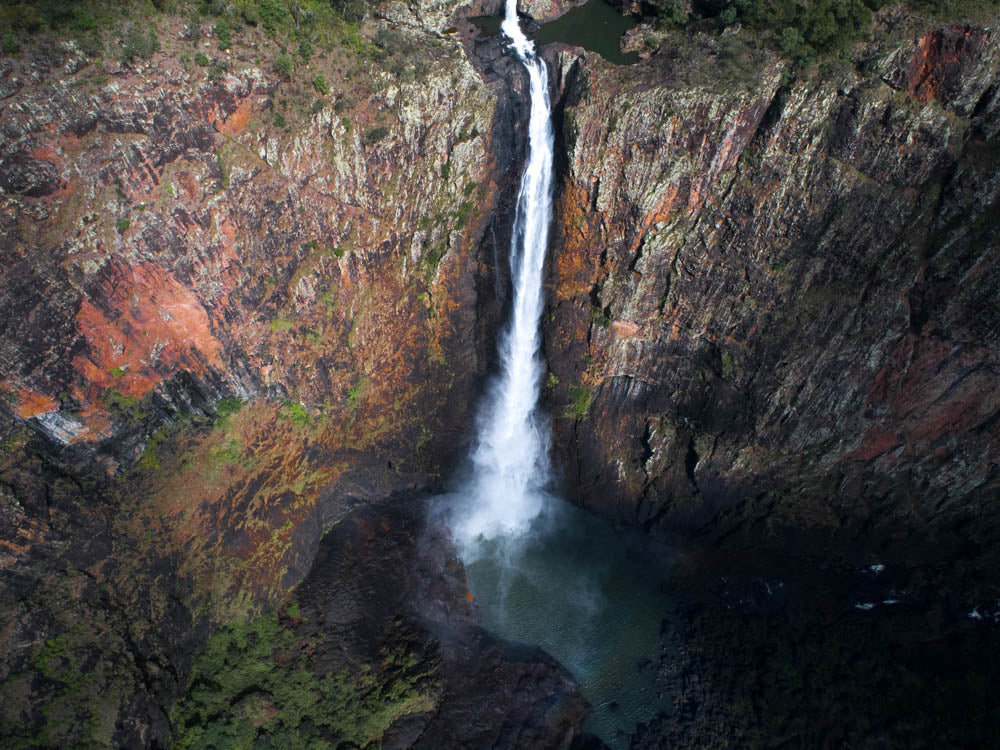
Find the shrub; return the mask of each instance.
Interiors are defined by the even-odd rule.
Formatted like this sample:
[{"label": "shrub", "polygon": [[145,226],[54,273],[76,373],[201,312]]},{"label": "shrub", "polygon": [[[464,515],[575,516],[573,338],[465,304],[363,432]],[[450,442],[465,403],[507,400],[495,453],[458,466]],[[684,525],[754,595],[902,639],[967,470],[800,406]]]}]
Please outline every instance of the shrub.
[{"label": "shrub", "polygon": [[288,401],[284,404],[280,413],[281,417],[291,422],[300,427],[309,427],[311,422],[309,415],[304,406],[300,403]]},{"label": "shrub", "polygon": [[288,9],[282,0],[258,0],[257,9],[263,27],[269,32],[273,32],[288,14]]},{"label": "shrub", "polygon": [[611,321],[609,317],[602,308],[594,306],[591,310],[591,321],[602,328],[607,329],[609,328]]},{"label": "shrub", "polygon": [[314,49],[312,45],[309,41],[305,40],[300,43],[298,51],[299,56],[307,63],[312,57],[314,53]]},{"label": "shrub", "polygon": [[90,12],[85,9],[77,6],[73,11],[71,26],[75,31],[92,31],[97,29],[97,23],[95,18]]},{"label": "shrub", "polygon": [[243,405],[243,401],[237,397],[231,396],[220,399],[215,406],[216,415],[221,418],[227,417],[240,411]]},{"label": "shrub", "polygon": [[274,71],[287,78],[291,78],[294,68],[293,59],[287,54],[279,54],[274,61]]},{"label": "shrub", "polygon": [[362,139],[364,146],[371,146],[377,143],[386,137],[389,133],[388,128],[381,126],[370,129],[366,131]]},{"label": "shrub", "polygon": [[116,226],[119,233],[123,233],[130,227],[130,223],[129,219],[125,218],[117,219]]},{"label": "shrub", "polygon": [[313,85],[317,92],[323,95],[327,95],[329,92],[329,88],[324,76],[318,74],[313,80]]},{"label": "shrub", "polygon": [[569,391],[570,401],[565,410],[564,416],[578,420],[584,417],[587,413],[592,400],[592,392],[585,386],[570,386]]},{"label": "shrub", "polygon": [[364,379],[362,378],[359,382],[352,386],[348,390],[348,408],[351,412],[355,412],[359,405],[364,386]]},{"label": "shrub", "polygon": [[287,318],[279,316],[270,322],[270,327],[271,331],[280,333],[287,332],[293,329],[295,325],[293,321]]},{"label": "shrub", "polygon": [[182,38],[193,43],[197,43],[201,37],[200,15],[197,11],[193,11],[190,16],[187,24],[182,35]]},{"label": "shrub", "polygon": [[231,44],[231,27],[229,22],[224,17],[215,24],[214,32],[219,49],[224,51],[230,48]]},{"label": "shrub", "polygon": [[221,151],[216,153],[217,164],[220,174],[220,186],[224,189],[228,189],[230,185],[229,172],[223,160]]},{"label": "shrub", "polygon": [[210,62],[209,58],[202,52],[197,52],[194,57],[194,62],[198,65],[204,67],[209,66]]},{"label": "shrub", "polygon": [[[282,748],[371,747],[400,716],[429,711],[435,705],[429,689],[434,686],[424,665],[402,648],[385,648],[383,663],[363,665],[356,676],[345,670],[317,675],[309,659],[310,650],[274,613],[259,616],[244,624],[234,623],[220,627],[208,640],[203,652],[194,658],[186,692],[170,713],[175,733],[171,746],[180,750],[191,748],[271,747]],[[284,611],[293,620],[304,614],[292,603]],[[336,740],[331,744],[323,735],[332,735]]]},{"label": "shrub", "polygon": [[18,54],[21,48],[19,43],[15,37],[8,31],[0,42],[0,50],[3,54],[12,56]]},{"label": "shrub", "polygon": [[159,50],[160,46],[159,40],[155,30],[151,27],[145,31],[133,25],[126,34],[125,41],[122,52],[122,60],[126,63],[132,62],[135,58],[150,59],[155,52]]}]

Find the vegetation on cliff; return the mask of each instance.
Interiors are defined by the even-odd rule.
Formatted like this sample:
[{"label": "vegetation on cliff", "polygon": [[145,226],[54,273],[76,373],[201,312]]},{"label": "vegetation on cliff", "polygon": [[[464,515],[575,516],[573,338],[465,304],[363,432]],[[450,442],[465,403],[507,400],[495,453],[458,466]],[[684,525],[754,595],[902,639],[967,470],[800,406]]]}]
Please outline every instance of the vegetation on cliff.
[{"label": "vegetation on cliff", "polygon": [[186,694],[172,710],[175,750],[256,748],[334,748],[346,743],[359,749],[377,744],[390,725],[403,715],[431,711],[436,706],[434,677],[416,656],[383,647],[381,664],[363,665],[354,676],[346,669],[317,676],[309,658],[315,646],[296,637],[291,628],[300,614],[293,600],[281,614],[263,614],[244,624],[225,625],[210,637],[204,651],[195,658]]},{"label": "vegetation on cliff", "polygon": [[[852,46],[871,32],[874,12],[884,7],[899,4],[888,0],[726,0],[719,2],[680,0],[662,0],[657,4],[658,26],[663,29],[690,26],[702,28],[725,27],[737,24],[750,28],[786,57],[805,64],[824,57],[846,55]],[[911,0],[907,4],[913,11],[952,21],[996,12],[1000,5],[996,0]]]}]

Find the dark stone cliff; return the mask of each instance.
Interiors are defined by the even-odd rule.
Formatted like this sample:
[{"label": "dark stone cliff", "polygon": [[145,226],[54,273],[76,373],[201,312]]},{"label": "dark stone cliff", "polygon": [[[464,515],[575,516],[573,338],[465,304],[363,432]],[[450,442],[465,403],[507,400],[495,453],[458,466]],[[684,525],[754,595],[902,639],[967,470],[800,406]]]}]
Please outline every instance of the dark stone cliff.
[{"label": "dark stone cliff", "polygon": [[910,541],[939,544],[941,556],[972,547],[987,555],[995,534],[1000,473],[997,236],[1000,107],[997,71],[1000,55],[994,32],[969,27],[915,28],[878,28],[877,41],[857,50],[853,62],[831,62],[788,83],[786,65],[735,38],[668,38],[653,59],[631,70],[610,67],[594,56],[562,51],[554,56],[562,99],[560,124],[565,153],[554,234],[551,313],[545,324],[548,360],[559,382],[552,395],[557,446],[572,492],[583,504],[623,522],[804,548],[816,544],[862,557],[872,551],[907,556]]},{"label": "dark stone cliff", "polygon": [[[193,657],[236,623],[275,624],[305,656],[274,648],[280,669],[342,670],[385,702],[357,708],[385,746],[436,745],[460,731],[467,742],[566,747],[578,734],[585,708],[567,673],[543,654],[498,642],[475,627],[474,607],[447,543],[408,509],[460,460],[505,300],[509,220],[520,160],[523,82],[507,56],[461,19],[498,4],[384,3],[365,31],[397,34],[370,59],[344,41],[288,77],[272,71],[278,45],[247,29],[222,65],[191,65],[192,47],[178,18],[158,16],[163,47],[148,63],[88,62],[74,45],[43,45],[0,63],[0,595],[0,739],[12,747],[166,747],[177,734],[177,706],[202,664]],[[545,342],[556,460],[570,498],[620,523],[742,550],[919,564],[961,559],[978,595],[994,594],[1000,449],[998,214],[1000,191],[1000,52],[995,31],[885,15],[852,59],[797,72],[744,36],[667,35],[658,52],[635,67],[617,68],[579,49],[550,46],[559,163]],[[259,691],[232,696],[231,716],[258,724],[275,720],[276,699]],[[694,619],[708,642],[728,642],[732,634]],[[541,1],[524,8],[537,17],[556,15],[564,4]],[[653,726],[643,740],[652,748],[673,730]],[[480,724],[470,725],[484,701],[496,707]],[[682,673],[684,694],[708,690]],[[948,589],[936,570],[922,585]],[[691,724],[719,723],[704,710]],[[484,688],[479,668],[498,678]]]}]

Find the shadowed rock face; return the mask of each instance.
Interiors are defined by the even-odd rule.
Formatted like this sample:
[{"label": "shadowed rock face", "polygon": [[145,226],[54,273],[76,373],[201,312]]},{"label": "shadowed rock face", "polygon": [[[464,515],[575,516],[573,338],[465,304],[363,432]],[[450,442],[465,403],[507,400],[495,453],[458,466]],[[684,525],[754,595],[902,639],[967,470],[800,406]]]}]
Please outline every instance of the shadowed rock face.
[{"label": "shadowed rock face", "polygon": [[[556,84],[562,92],[561,131],[565,152],[554,237],[551,314],[545,325],[548,360],[559,384],[550,392],[557,446],[572,494],[588,507],[626,522],[802,548],[818,543],[853,556],[878,547],[890,555],[936,556],[948,550],[985,555],[997,521],[990,501],[1000,492],[998,289],[994,224],[998,202],[998,45],[994,34],[973,28],[947,27],[933,30],[880,30],[877,43],[856,51],[856,65],[829,65],[790,84],[782,84],[783,64],[733,38],[668,41],[653,60],[626,71],[609,67],[593,56],[554,48]],[[918,538],[943,545],[936,551],[908,546]]]},{"label": "shadowed rock face", "polygon": [[[420,645],[435,676],[435,714],[419,710],[393,726],[384,744],[555,746],[574,737],[584,708],[565,673],[541,654],[499,642],[476,629],[453,560],[419,556],[415,516],[371,508],[433,486],[459,455],[505,301],[509,219],[520,159],[523,82],[495,41],[473,39],[452,2],[381,6],[386,23],[413,37],[429,71],[408,84],[372,69],[346,82],[343,51],[324,61],[329,97],[269,72],[276,49],[263,46],[213,81],[202,68],[185,69],[171,40],[148,66],[95,68],[57,51],[0,62],[0,409],[0,738],[14,742],[47,731],[37,744],[71,746],[86,732],[97,746],[167,747],[171,706],[186,687],[192,658],[218,623],[275,608],[305,576],[298,636],[322,639],[316,670],[354,667],[377,654],[399,622],[404,646]],[[850,66],[830,65],[788,84],[783,63],[733,37],[674,39],[640,66],[615,69],[594,56],[552,46],[561,170],[545,332],[557,457],[572,495],[588,507],[625,523],[786,550],[931,561],[918,590],[940,589],[951,555],[970,558],[962,601],[992,600],[993,589],[977,581],[995,558],[999,392],[997,240],[1000,111],[997,36],[977,28],[904,26],[880,31]],[[740,622],[711,627],[695,613],[687,635],[721,664]],[[692,654],[680,679],[680,691],[696,695],[711,669]],[[716,716],[709,710],[690,720],[686,736],[710,742]],[[795,614],[791,637],[841,620]],[[238,415],[215,419],[221,397],[249,401]],[[964,635],[957,609],[934,636]],[[540,18],[567,6],[543,0],[524,7]],[[500,4],[483,1],[460,14],[493,11]],[[676,728],[650,728],[649,747]]]},{"label": "shadowed rock face", "polygon": [[551,658],[536,648],[505,643],[479,628],[463,570],[445,533],[424,524],[424,503],[413,500],[376,510],[360,508],[324,538],[310,573],[294,593],[303,618],[295,627],[296,636],[313,644],[313,662],[318,671],[356,670],[364,663],[378,664],[389,649],[415,655],[426,675],[433,705],[397,720],[383,740],[383,747],[448,748],[512,747],[567,748],[578,734],[587,707],[568,673]]}]

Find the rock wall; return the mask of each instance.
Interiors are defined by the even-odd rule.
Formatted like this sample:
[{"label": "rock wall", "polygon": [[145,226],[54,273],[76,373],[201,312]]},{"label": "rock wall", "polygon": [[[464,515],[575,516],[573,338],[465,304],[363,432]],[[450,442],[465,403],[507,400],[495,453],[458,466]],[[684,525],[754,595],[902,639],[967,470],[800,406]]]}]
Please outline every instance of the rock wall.
[{"label": "rock wall", "polygon": [[[554,229],[550,314],[545,327],[556,444],[570,493],[584,505],[624,522],[801,549],[830,549],[846,542],[845,554],[945,554],[945,549],[987,552],[997,519],[992,502],[1000,489],[997,238],[1000,49],[994,31],[967,27],[927,28],[913,19],[890,29],[881,20],[873,42],[856,51],[853,63],[831,62],[794,77],[780,61],[752,47],[740,34],[717,37],[670,37],[654,58],[631,69],[611,68],[596,56],[561,47],[551,51],[562,99],[559,127],[565,154]],[[917,552],[905,545],[917,539],[942,545]]]},{"label": "rock wall", "polygon": [[[423,74],[407,83],[385,71],[338,49],[308,71],[331,81],[327,95],[316,92],[304,75],[284,82],[243,48],[220,75],[179,61],[188,43],[174,40],[146,66],[87,66],[71,74],[27,61],[7,73],[10,80],[41,77],[3,100],[4,138],[0,144],[3,234],[0,316],[8,321],[0,346],[3,386],[14,411],[58,443],[78,447],[89,455],[104,455],[110,471],[136,460],[151,426],[177,411],[208,410],[221,397],[281,396],[327,412],[347,411],[349,389],[362,384],[365,402],[389,407],[400,428],[408,423],[426,428],[448,400],[470,400],[480,368],[475,327],[478,242],[497,193],[489,151],[495,100],[454,39],[411,30]],[[438,435],[459,425],[464,414],[451,409],[435,429]],[[142,402],[145,420],[121,413]],[[275,52],[260,40],[265,61]]]},{"label": "rock wall", "polygon": [[218,622],[244,621],[278,605],[309,571],[323,535],[354,509],[432,487],[460,451],[502,303],[488,281],[496,252],[492,222],[516,177],[509,109],[497,106],[504,82],[478,74],[448,22],[456,4],[399,9],[400,23],[375,22],[366,34],[392,33],[377,55],[366,38],[333,46],[287,77],[274,71],[278,43],[247,27],[225,55],[210,38],[193,47],[179,18],[155,16],[163,48],[149,62],[88,64],[71,45],[41,44],[1,67],[0,134],[0,384],[0,515],[0,745],[162,747],[171,741],[170,707],[186,686],[192,659]]}]

